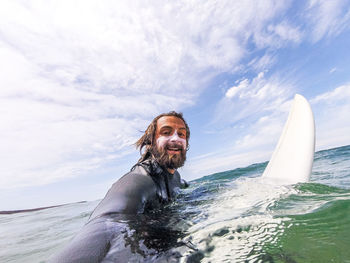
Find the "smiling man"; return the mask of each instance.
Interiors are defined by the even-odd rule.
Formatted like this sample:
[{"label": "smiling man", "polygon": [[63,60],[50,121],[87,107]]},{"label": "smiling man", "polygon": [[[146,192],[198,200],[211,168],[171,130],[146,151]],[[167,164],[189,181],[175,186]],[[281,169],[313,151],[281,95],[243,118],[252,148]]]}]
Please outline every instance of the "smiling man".
[{"label": "smiling man", "polygon": [[[155,139],[156,142],[151,149],[151,152],[160,165],[164,167],[172,174],[174,174],[175,169],[179,167],[183,166],[186,159],[186,151],[188,142],[187,139],[187,135],[189,132],[183,120],[175,116],[161,116],[157,121]],[[143,137],[139,143],[142,146]]]},{"label": "smiling man", "polygon": [[180,176],[176,169],[184,165],[190,134],[189,128],[181,113],[172,111],[158,116],[153,120],[141,138],[136,143],[136,147],[140,149],[141,157],[137,164],[133,166],[130,172],[125,175],[116,182],[108,192],[104,199],[99,204],[91,216],[91,218],[105,214],[112,213],[142,213],[150,209],[158,208],[162,204],[170,202],[176,195],[181,187],[188,185]]},{"label": "smiling man", "polygon": [[[117,222],[116,217],[122,219],[124,223],[128,217],[133,215],[145,213],[160,208],[165,204],[170,203],[176,196],[181,188],[189,185],[181,177],[176,169],[184,165],[189,144],[190,131],[188,126],[181,113],[172,111],[158,116],[153,120],[141,138],[136,143],[136,147],[140,149],[141,157],[137,163],[133,166],[129,172],[122,177],[113,185],[104,198],[98,205],[90,217],[89,221],[67,247],[66,247],[49,262],[102,262],[111,249],[113,253],[118,255],[118,262],[128,262],[128,257],[132,255],[131,251],[125,252],[127,245],[115,244],[117,240],[122,240],[123,230],[131,227],[118,223],[114,226],[112,222]],[[114,245],[118,249],[113,249]]]}]

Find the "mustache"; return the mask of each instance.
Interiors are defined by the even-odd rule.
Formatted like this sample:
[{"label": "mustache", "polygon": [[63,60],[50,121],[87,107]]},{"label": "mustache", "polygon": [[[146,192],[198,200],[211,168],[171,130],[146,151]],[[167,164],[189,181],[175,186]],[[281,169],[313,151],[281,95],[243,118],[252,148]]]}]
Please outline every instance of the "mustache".
[{"label": "mustache", "polygon": [[184,147],[182,143],[172,142],[168,142],[164,147],[164,149],[175,148],[179,150],[184,150]]}]

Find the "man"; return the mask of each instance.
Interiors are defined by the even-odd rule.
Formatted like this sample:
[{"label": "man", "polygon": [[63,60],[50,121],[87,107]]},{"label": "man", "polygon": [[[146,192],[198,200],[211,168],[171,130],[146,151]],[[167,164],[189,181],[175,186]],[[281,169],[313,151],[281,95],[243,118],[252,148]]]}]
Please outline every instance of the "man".
[{"label": "man", "polygon": [[114,232],[109,228],[107,219],[109,215],[129,215],[142,213],[146,213],[154,209],[158,209],[175,198],[181,187],[186,187],[187,183],[181,179],[179,174],[176,169],[184,165],[189,144],[190,132],[189,128],[181,113],[172,111],[158,116],[152,121],[143,135],[136,143],[136,147],[140,149],[141,157],[139,161],[132,167],[131,171],[118,180],[111,188],[106,195],[93,212],[88,222],[82,230],[64,250],[53,258],[52,262],[99,262],[103,260],[110,249],[111,245],[111,240],[115,240],[116,236],[120,232]]}]

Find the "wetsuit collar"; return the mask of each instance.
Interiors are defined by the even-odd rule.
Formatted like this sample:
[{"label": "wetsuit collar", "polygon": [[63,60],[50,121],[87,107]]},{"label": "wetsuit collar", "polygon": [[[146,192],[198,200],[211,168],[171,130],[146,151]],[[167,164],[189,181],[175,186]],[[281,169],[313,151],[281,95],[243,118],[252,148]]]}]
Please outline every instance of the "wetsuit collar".
[{"label": "wetsuit collar", "polygon": [[135,165],[141,165],[149,174],[159,176],[161,175],[172,176],[173,174],[169,172],[166,168],[162,167],[155,159],[151,157]]},{"label": "wetsuit collar", "polygon": [[169,186],[169,178],[174,175],[170,173],[169,173],[167,169],[163,168],[154,158],[149,158],[137,164],[134,167],[137,165],[139,165],[143,167],[150,175],[155,181],[157,185],[159,184],[155,178],[163,178],[166,188],[167,195],[169,200],[171,200],[171,196]]}]

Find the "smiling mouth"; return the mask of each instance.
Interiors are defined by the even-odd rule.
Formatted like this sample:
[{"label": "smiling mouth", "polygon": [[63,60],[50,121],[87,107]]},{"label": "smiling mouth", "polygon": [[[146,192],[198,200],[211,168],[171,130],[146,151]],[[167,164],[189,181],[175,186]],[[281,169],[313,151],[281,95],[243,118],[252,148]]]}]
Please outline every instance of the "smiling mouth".
[{"label": "smiling mouth", "polygon": [[181,152],[181,148],[175,147],[167,147],[167,152],[171,154],[176,154]]}]

